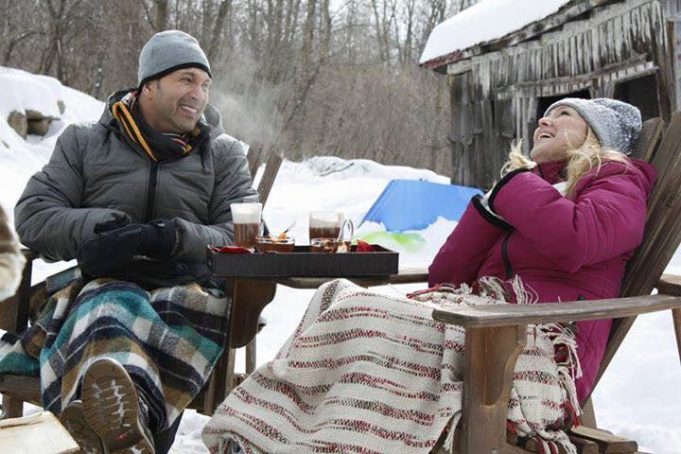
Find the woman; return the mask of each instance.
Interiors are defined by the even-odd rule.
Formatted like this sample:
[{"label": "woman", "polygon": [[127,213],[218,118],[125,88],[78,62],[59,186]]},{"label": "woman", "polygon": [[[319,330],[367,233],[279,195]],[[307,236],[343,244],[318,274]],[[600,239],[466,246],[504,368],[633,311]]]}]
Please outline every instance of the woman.
[{"label": "woman", "polygon": [[[626,264],[643,237],[647,198],[655,180],[655,169],[650,165],[624,156],[642,128],[639,109],[625,103],[605,98],[589,100],[566,98],[549,107],[534,133],[534,146],[530,154],[534,162],[525,159],[515,150],[507,166],[509,171],[484,198],[475,198],[429,268],[429,285],[470,283],[481,276],[493,276],[506,280],[518,275],[528,290],[536,294],[537,302],[572,301],[618,297]],[[583,373],[576,383],[580,403],[590,394],[605,348],[612,320],[597,320],[576,323],[577,350]]]},{"label": "woman", "polygon": [[[203,437],[211,452],[300,452],[427,453],[442,445],[450,449],[461,414],[464,331],[460,327],[434,322],[431,313],[436,305],[465,304],[498,304],[501,298],[509,302],[557,301],[615,297],[619,292],[626,262],[643,237],[647,201],[656,173],[650,165],[628,159],[625,154],[642,128],[639,110],[628,104],[606,99],[565,99],[550,106],[535,131],[531,162],[516,149],[511,152],[506,174],[485,197],[475,198],[429,268],[430,289],[409,299],[382,296],[339,279],[319,288],[300,324],[274,360],[257,370],[230,394],[204,429]],[[562,446],[568,454],[576,451],[560,427],[570,427],[572,409],[578,406],[571,377],[579,373],[579,364],[573,360],[575,340],[584,373],[577,383],[579,399],[589,395],[611,322],[579,322],[575,334],[556,325],[528,327],[528,345],[518,359],[508,414],[509,429],[534,438],[550,453]],[[556,358],[556,351],[567,351],[573,354]]]}]

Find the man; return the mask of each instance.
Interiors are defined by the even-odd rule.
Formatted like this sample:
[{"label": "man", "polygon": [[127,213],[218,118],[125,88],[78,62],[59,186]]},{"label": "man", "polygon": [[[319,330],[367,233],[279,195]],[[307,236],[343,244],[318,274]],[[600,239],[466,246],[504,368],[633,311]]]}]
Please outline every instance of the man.
[{"label": "man", "polygon": [[[208,126],[201,118],[207,106],[211,77],[210,64],[195,38],[183,32],[174,30],[157,33],[144,46],[139,57],[138,88],[113,94],[99,122],[92,126],[71,125],[60,137],[49,163],[31,178],[16,207],[16,229],[23,243],[49,260],[67,260],[76,257],[83,276],[52,296],[31,339],[44,339],[39,352],[43,405],[57,414],[87,452],[167,452],[173,439],[183,410],[203,386],[222,350],[227,303],[206,267],[207,245],[229,244],[234,236],[230,203],[257,200],[243,150],[238,141],[221,132],[219,125]],[[31,345],[25,333],[22,345]]]}]

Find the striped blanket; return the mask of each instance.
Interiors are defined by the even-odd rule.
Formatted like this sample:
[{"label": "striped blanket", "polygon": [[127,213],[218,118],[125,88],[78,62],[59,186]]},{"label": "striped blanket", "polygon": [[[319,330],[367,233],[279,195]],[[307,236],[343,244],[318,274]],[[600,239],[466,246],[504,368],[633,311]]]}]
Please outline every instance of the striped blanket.
[{"label": "striped blanket", "polygon": [[[461,417],[464,332],[462,328],[433,321],[431,314],[434,307],[444,304],[488,304],[500,303],[490,296],[471,295],[468,288],[432,291],[411,299],[380,295],[341,279],[319,287],[300,324],[274,359],[258,369],[228,396],[204,429],[203,438],[211,453],[225,452],[228,439],[238,443],[245,453],[301,453],[305,452],[346,453],[428,453],[443,446],[447,450],[453,446],[455,429]],[[523,436],[535,437],[548,451],[560,444],[569,454],[577,452],[561,429],[571,415],[571,392],[569,370],[554,361],[554,346],[558,338],[570,344],[570,336],[562,330],[529,327],[528,343],[517,364],[508,416],[509,426]]]},{"label": "striped blanket", "polygon": [[106,279],[97,279],[86,284],[80,279],[76,279],[50,297],[39,319],[12,345],[0,350],[5,353],[0,360],[0,374],[40,374],[43,406],[58,415],[67,404],[78,398],[80,379],[83,372],[91,362],[100,357],[109,357],[120,361],[132,377],[148,407],[153,430],[159,431],[168,427],[200,391],[221,353],[225,338],[227,300],[216,291],[208,291],[194,284],[161,289],[149,292],[132,283]]}]

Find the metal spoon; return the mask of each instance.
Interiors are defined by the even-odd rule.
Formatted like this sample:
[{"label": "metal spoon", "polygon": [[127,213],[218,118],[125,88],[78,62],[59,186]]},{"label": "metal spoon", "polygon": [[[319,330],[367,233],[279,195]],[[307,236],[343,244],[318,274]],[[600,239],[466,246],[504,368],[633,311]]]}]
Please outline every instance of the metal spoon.
[{"label": "metal spoon", "polygon": [[290,225],[277,236],[277,238],[281,239],[286,238],[287,233],[295,226],[296,222],[296,220],[294,220]]}]

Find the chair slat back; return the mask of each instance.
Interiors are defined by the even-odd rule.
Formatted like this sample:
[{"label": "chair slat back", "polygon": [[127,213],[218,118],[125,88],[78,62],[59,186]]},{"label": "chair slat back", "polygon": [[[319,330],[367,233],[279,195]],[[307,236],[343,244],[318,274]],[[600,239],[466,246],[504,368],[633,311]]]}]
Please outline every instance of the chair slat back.
[{"label": "chair slat back", "polygon": [[254,178],[262,161],[263,155],[263,144],[260,142],[254,142],[249,148],[247,156],[248,165],[252,180]]},{"label": "chair slat back", "polygon": [[264,207],[268,199],[283,160],[283,155],[271,151],[266,164],[265,170],[257,188],[259,195],[259,199],[263,206]]},{"label": "chair slat back", "polygon": [[[649,161],[656,167],[658,175],[654,190],[649,199],[645,235],[643,241],[630,261],[622,286],[622,296],[626,297],[650,294],[681,242],[681,113],[675,113],[672,118],[669,125],[660,143],[661,119],[649,119],[645,124],[634,155],[638,152],[640,157]],[[633,323],[636,317],[628,317],[614,320],[605,354],[596,381],[598,382],[606,369]]]},{"label": "chair slat back", "polygon": [[640,159],[651,163],[653,156],[657,150],[664,128],[664,122],[661,118],[657,117],[648,120],[643,123],[641,133],[637,140],[633,145],[631,150],[630,157],[636,159]]}]

